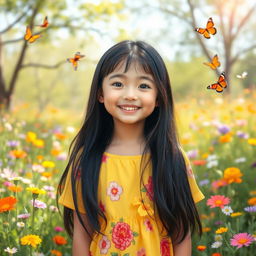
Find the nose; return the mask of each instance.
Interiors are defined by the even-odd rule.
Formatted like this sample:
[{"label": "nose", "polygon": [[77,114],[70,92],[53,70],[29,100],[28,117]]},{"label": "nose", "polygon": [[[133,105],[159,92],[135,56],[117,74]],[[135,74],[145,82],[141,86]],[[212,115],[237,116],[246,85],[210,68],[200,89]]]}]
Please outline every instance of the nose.
[{"label": "nose", "polygon": [[137,90],[131,86],[129,86],[124,92],[124,99],[127,100],[134,100],[138,99],[138,98],[135,91]]}]

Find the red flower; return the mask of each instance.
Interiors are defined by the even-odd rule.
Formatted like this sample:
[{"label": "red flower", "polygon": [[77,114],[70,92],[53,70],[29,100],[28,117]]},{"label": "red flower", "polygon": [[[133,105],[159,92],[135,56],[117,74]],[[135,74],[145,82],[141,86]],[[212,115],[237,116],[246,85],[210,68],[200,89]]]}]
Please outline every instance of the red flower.
[{"label": "red flower", "polygon": [[152,176],[149,176],[148,180],[148,184],[145,185],[147,191],[146,195],[147,193],[147,196],[151,199],[149,200],[153,200],[153,187]]},{"label": "red flower", "polygon": [[164,237],[161,241],[160,246],[161,252],[161,256],[170,256],[170,244],[169,239],[165,238]]},{"label": "red flower", "polygon": [[202,166],[206,164],[208,162],[205,160],[194,160],[192,163],[197,166]]},{"label": "red flower", "polygon": [[99,206],[102,211],[105,212],[105,207],[103,203],[102,202],[101,200]]},{"label": "red flower", "polygon": [[121,222],[116,222],[118,223],[114,226],[112,234],[112,240],[115,245],[116,248],[122,250],[122,251],[129,247],[133,239],[133,235],[132,231],[127,223]]},{"label": "red flower", "polygon": [[145,225],[147,230],[150,231],[154,230],[153,229],[152,225],[149,219],[146,219],[144,222]]}]

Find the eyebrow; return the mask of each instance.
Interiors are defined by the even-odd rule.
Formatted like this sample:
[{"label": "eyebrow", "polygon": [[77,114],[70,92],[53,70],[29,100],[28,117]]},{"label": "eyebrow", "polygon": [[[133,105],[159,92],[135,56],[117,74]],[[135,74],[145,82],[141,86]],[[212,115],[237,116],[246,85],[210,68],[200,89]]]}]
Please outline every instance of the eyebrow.
[{"label": "eyebrow", "polygon": [[[110,76],[109,79],[110,80],[114,78],[127,78],[127,76],[123,74],[114,74]],[[153,83],[154,83],[154,79],[153,81],[150,77],[146,76],[138,76],[138,80],[139,79],[143,80],[141,79],[147,80]]]}]

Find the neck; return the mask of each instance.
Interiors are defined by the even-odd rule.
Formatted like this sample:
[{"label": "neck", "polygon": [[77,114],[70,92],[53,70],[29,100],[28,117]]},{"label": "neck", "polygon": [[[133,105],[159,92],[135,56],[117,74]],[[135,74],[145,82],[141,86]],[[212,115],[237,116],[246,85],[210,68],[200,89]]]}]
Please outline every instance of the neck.
[{"label": "neck", "polygon": [[144,126],[144,122],[133,124],[126,124],[119,122],[114,122],[114,135],[112,140],[112,144],[117,146],[122,145],[127,145],[125,146],[134,145],[140,145],[144,144],[144,136],[143,132]]}]

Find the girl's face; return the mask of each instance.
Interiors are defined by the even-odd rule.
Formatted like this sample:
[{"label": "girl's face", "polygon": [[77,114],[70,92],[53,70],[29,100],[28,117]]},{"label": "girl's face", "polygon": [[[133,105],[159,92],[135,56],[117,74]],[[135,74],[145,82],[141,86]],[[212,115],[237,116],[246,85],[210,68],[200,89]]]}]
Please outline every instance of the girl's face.
[{"label": "girl's face", "polygon": [[[102,93],[99,98],[99,102],[104,103],[105,108],[109,113],[113,117],[114,121],[119,121],[123,123],[132,124],[145,120],[154,110],[157,105],[156,103],[157,91],[157,87],[154,81],[153,76],[145,72],[141,66],[137,63],[131,63],[130,67],[126,73],[124,73],[125,67],[125,62],[121,62],[114,71],[106,76],[103,80],[102,89]],[[125,106],[137,107],[139,109],[133,110],[128,109],[124,110],[120,107]]]}]

